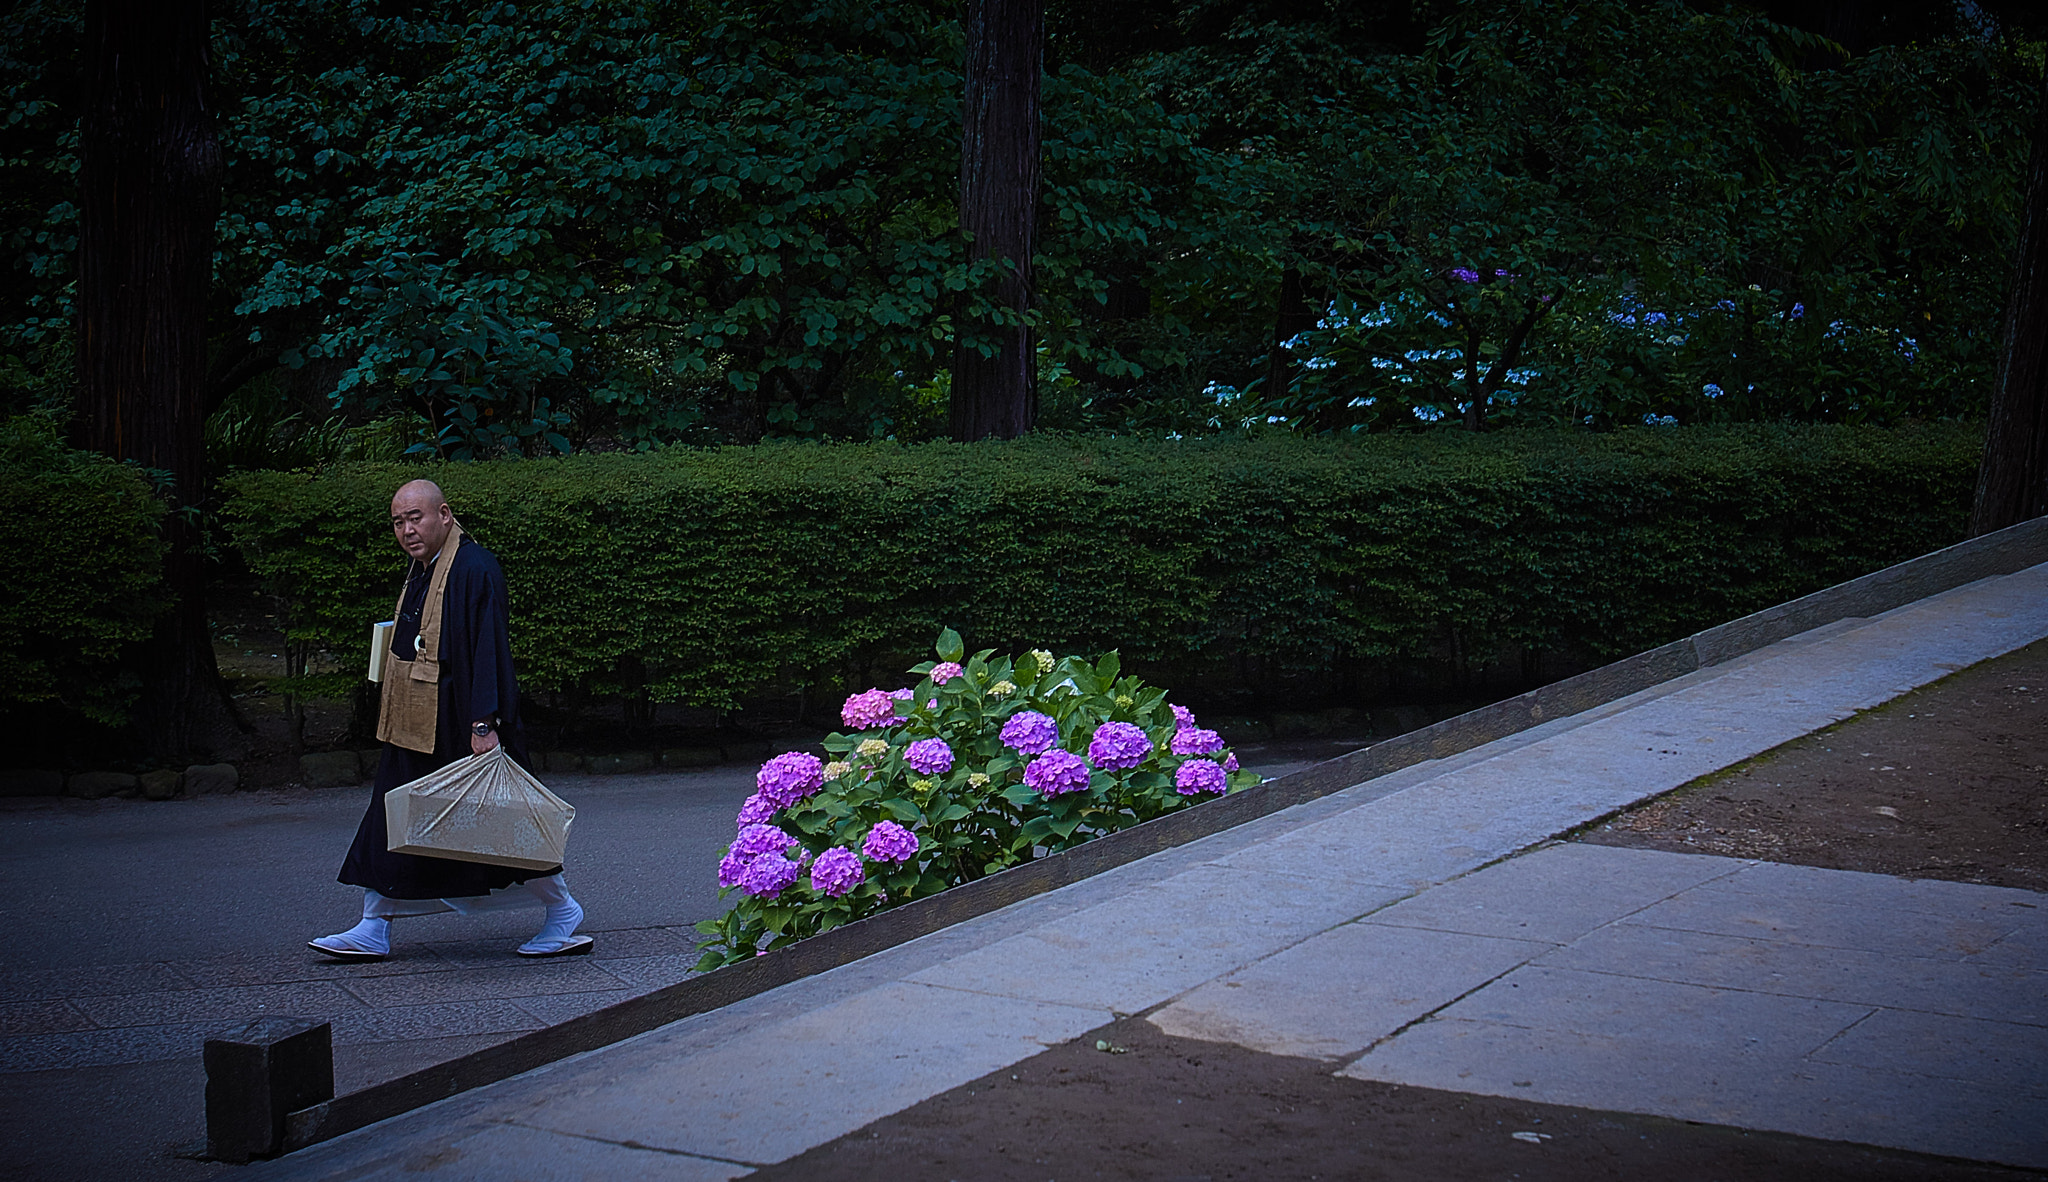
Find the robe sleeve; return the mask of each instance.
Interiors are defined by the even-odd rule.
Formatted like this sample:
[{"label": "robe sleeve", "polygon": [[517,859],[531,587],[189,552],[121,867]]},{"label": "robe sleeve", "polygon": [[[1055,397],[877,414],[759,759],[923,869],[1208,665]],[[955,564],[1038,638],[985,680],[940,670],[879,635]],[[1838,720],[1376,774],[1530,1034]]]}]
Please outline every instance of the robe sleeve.
[{"label": "robe sleeve", "polygon": [[502,569],[494,557],[480,547],[463,547],[464,564],[450,575],[450,596],[462,604],[461,639],[468,659],[452,669],[458,722],[465,727],[473,721],[512,715],[511,698],[516,692],[509,645],[507,594]]}]

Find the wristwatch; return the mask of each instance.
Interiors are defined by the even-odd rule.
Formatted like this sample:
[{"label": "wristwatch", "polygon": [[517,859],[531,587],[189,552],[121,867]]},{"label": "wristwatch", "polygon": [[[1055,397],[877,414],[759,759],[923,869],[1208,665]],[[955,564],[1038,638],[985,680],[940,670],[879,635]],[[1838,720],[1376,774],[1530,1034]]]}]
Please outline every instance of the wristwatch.
[{"label": "wristwatch", "polygon": [[490,722],[479,721],[472,724],[471,729],[474,735],[481,737],[491,734],[494,728]]}]

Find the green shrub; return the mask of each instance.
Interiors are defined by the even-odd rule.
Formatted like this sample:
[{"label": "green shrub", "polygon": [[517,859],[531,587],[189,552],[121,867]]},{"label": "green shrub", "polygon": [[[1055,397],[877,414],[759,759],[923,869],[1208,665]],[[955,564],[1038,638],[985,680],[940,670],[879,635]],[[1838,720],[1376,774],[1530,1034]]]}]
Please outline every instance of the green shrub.
[{"label": "green shrub", "polygon": [[1121,652],[1126,662],[1173,665],[1176,687],[1200,678],[1323,672],[1374,663],[1459,659],[1473,667],[1516,647],[1605,658],[1630,653],[1960,539],[1982,435],[1976,426],[1665,427],[1614,432],[1185,440],[1050,436],[983,444],[786,444],[438,466],[358,465],[311,473],[247,473],[228,479],[230,529],[253,567],[288,599],[292,638],[340,652],[359,651],[369,622],[389,616],[403,561],[385,529],[389,496],[402,481],[424,474],[441,481],[463,522],[503,560],[511,589],[514,652],[527,684],[725,707],[769,686],[864,683],[951,621],[978,647]]},{"label": "green shrub", "polygon": [[158,526],[165,510],[138,469],[63,446],[52,421],[36,414],[0,420],[0,580],[7,592],[0,599],[0,707],[55,705],[109,725],[123,722],[140,683],[120,661],[125,646],[145,638],[167,602],[161,584],[164,543]]},{"label": "green shrub", "polygon": [[1123,674],[1115,652],[1088,661],[1041,651],[992,659],[994,649],[967,658],[959,635],[948,628],[936,641],[936,656],[908,671],[919,683],[894,695],[876,689],[848,699],[841,718],[854,733],[829,735],[823,745],[833,762],[799,751],[776,756],[764,765],[718,868],[721,898],[736,889],[745,895],[720,917],[697,925],[709,938],[698,967],[706,971],[884,910],[1181,809],[1209,793],[1223,793],[1259,783],[1259,774],[1242,770],[1217,733],[1196,727],[1192,714],[1167,702],[1165,691]]}]

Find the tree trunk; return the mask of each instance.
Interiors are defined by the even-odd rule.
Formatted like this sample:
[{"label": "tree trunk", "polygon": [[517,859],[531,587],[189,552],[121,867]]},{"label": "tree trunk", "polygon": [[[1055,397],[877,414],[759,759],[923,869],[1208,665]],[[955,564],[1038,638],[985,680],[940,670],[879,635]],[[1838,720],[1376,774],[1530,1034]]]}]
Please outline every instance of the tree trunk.
[{"label": "tree trunk", "polygon": [[1976,536],[2048,513],[2048,78],[2044,81],[2025,185],[2015,273],[2006,311],[2004,349],[1991,402],[1989,427],[1970,520],[1970,535]]},{"label": "tree trunk", "polygon": [[[997,289],[998,302],[1021,318],[1030,308],[1040,174],[1040,82],[1043,60],[1043,0],[969,0],[960,204],[962,228],[971,236],[970,259],[1009,259],[1010,269]],[[955,346],[949,425],[954,439],[1013,438],[1031,429],[1036,415],[1035,340],[1024,324],[969,323],[963,318],[959,325],[963,338],[970,333],[997,338],[1000,346],[991,358],[963,339]]]},{"label": "tree trunk", "polygon": [[170,761],[194,752],[210,726],[226,717],[206,619],[203,541],[197,521],[207,490],[203,437],[207,307],[223,162],[204,97],[209,23],[205,0],[89,0],[84,17],[89,94],[81,122],[78,302],[79,397],[76,433],[81,446],[164,473],[170,480],[166,582],[176,601],[144,649],[140,733],[149,754]]},{"label": "tree trunk", "polygon": [[1291,353],[1283,346],[1301,333],[1315,326],[1317,315],[1309,302],[1302,275],[1298,268],[1289,267],[1283,270],[1277,303],[1274,334],[1269,356],[1264,395],[1270,401],[1284,396],[1288,391],[1293,367]]}]

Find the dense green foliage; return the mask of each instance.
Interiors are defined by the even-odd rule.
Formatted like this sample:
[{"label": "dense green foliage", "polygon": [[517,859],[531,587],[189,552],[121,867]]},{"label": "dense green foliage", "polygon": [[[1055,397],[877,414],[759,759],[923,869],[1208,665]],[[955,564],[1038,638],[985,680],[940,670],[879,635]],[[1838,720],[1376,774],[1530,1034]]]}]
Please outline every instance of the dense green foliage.
[{"label": "dense green foliage", "polygon": [[[799,752],[769,760],[720,866],[721,895],[742,894],[720,917],[697,925],[709,938],[698,969],[718,967],[1183,808],[1203,798],[1259,783],[1258,773],[1242,771],[1217,734],[1196,730],[1192,716],[1178,717],[1165,692],[1123,672],[1118,655],[1057,658],[1046,650],[1007,658],[987,649],[969,658],[957,632],[940,634],[936,656],[909,669],[907,699],[889,722],[857,717],[824,741],[829,764]],[[1107,722],[1136,728],[1143,737],[1144,757],[1102,760],[1090,743]],[[1067,783],[1033,782],[1026,769],[1055,749],[1086,761]],[[1004,733],[1005,722],[1032,713],[1051,734],[1037,742]],[[918,745],[943,742],[946,767],[921,759]],[[893,852],[869,844],[879,826],[902,843]],[[783,803],[768,799],[777,787],[804,794]],[[771,868],[750,865],[763,852],[776,859]]]},{"label": "dense green foliage", "polygon": [[[1175,687],[1402,662],[1457,661],[1472,669],[1516,649],[1620,657],[1960,539],[1982,437],[1974,426],[1914,427],[1674,427],[1593,434],[1562,432],[1441,433],[1318,440],[1286,435],[1181,441],[1043,436],[1005,444],[780,444],[430,467],[464,524],[502,559],[510,586],[514,650],[527,685],[724,707],[774,686],[863,687],[948,622],[978,647],[1120,652],[1139,669],[1172,665]],[[230,478],[229,526],[248,561],[286,600],[292,639],[341,653],[358,652],[370,621],[388,616],[403,564],[386,528],[388,497],[419,466],[346,465],[320,473],[250,473]]]},{"label": "dense green foliage", "polygon": [[165,509],[139,470],[65,447],[58,441],[54,424],[38,415],[0,419],[0,583],[8,592],[0,598],[0,707],[55,705],[108,724],[122,722],[140,683],[121,660],[125,646],[148,637],[154,620],[166,605],[161,586],[162,538],[158,528]]},{"label": "dense green foliage", "polygon": [[[1175,37],[1091,46],[1055,5],[1037,288],[1045,423],[1212,432],[1275,419],[1307,433],[1454,422],[1477,391],[1504,421],[1605,427],[1666,415],[1682,420],[1890,421],[1982,414],[2040,50],[2025,40],[1936,37],[1814,67],[1814,41],[1747,12],[1658,3],[1492,1],[1458,6],[1429,34],[1386,45],[1375,5],[1186,5]],[[230,170],[216,267],[214,395],[266,381],[309,420],[388,418],[446,457],[783,436],[922,439],[941,428],[958,302],[978,300],[992,268],[968,266],[955,210],[962,40],[954,4],[837,0],[570,0],[524,6],[464,0],[217,4],[216,101]],[[77,99],[77,6],[29,0],[8,16],[0,53],[0,208],[10,266],[0,276],[0,381],[13,401],[68,399]],[[1282,271],[1298,272],[1321,324],[1295,340],[1288,389],[1263,387]]]}]

